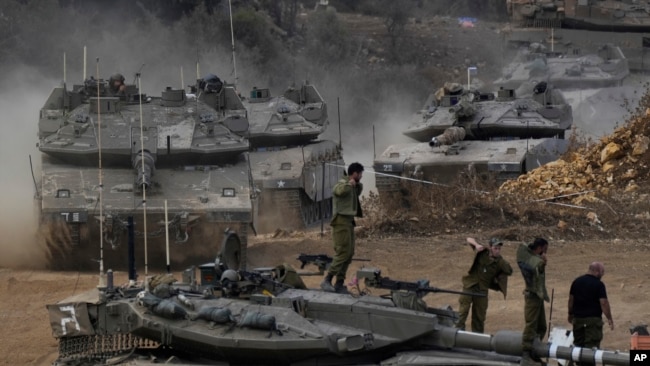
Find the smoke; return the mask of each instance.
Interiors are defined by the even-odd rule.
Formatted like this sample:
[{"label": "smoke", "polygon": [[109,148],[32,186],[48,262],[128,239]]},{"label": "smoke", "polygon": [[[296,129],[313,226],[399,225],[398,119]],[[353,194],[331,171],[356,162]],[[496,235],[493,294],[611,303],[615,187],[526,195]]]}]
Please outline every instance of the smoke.
[{"label": "smoke", "polygon": [[2,80],[0,98],[0,109],[3,113],[3,119],[0,128],[0,157],[2,164],[0,175],[0,203],[0,250],[3,254],[0,258],[0,267],[43,267],[46,254],[36,236],[38,225],[38,201],[34,200],[35,187],[30,168],[30,155],[34,164],[34,173],[38,174],[40,163],[40,154],[36,147],[38,114],[40,108],[51,91],[51,87],[43,87],[48,84],[57,85],[53,81],[44,79],[38,71],[23,67],[11,68]]}]

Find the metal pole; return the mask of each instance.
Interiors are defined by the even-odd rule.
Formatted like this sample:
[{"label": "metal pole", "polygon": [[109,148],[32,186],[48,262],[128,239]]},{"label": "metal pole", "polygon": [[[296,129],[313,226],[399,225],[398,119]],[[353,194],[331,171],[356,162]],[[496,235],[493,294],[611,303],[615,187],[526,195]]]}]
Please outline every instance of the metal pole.
[{"label": "metal pole", "polygon": [[[144,248],[144,254],[145,278],[148,274],[148,253],[147,230],[147,220],[146,197],[147,184],[142,184],[142,198],[143,214]],[[139,73],[137,75],[139,95],[139,107],[140,129],[140,145],[142,161],[142,175],[145,176],[145,159],[144,138],[143,119],[142,98],[141,77]]]},{"label": "metal pole", "polygon": [[554,295],[554,288],[552,288],[552,291],[550,301],[549,320],[548,328],[548,332],[547,337],[549,337],[550,336],[552,320],[553,307]]},{"label": "metal pole", "polygon": [[101,107],[99,81],[99,58],[96,58],[96,68],[97,82],[96,86],[97,90],[97,117],[98,127],[97,131],[98,143],[98,168],[99,198],[100,220],[100,266],[99,273],[100,271],[99,287],[105,287],[104,267],[103,248],[103,239],[104,235],[103,226],[104,221],[103,208],[103,185],[102,162],[102,153],[101,130],[101,113],[100,111]]},{"label": "metal pole", "polygon": [[372,133],[373,139],[373,159],[376,158],[376,149],[375,132],[375,126],[373,123],[372,129],[373,135]]},{"label": "metal pole", "polygon": [[234,84],[236,87],[237,81],[237,76],[236,65],[235,54],[234,33],[233,27],[232,12],[231,0],[229,0],[229,11],[230,19],[231,37],[232,53],[233,63],[233,67],[235,80]]},{"label": "metal pole", "polygon": [[338,118],[339,136],[339,147],[342,147],[342,139],[341,134],[342,134],[341,130],[341,126],[340,107],[340,101],[338,96],[337,98],[337,110]]},{"label": "metal pole", "polygon": [[324,195],[325,181],[325,161],[323,161],[322,164],[322,174],[321,195],[321,239],[324,235],[324,230],[325,210],[325,199]]},{"label": "metal pole", "polygon": [[128,216],[127,222],[128,242],[127,254],[128,258],[128,278],[131,283],[131,281],[135,282],[136,278],[135,261],[135,255],[134,223],[133,216]]},{"label": "metal pole", "polygon": [[170,266],[170,258],[169,241],[168,212],[167,201],[165,198],[164,203],[165,227],[166,250],[166,265],[167,273],[171,273]]}]

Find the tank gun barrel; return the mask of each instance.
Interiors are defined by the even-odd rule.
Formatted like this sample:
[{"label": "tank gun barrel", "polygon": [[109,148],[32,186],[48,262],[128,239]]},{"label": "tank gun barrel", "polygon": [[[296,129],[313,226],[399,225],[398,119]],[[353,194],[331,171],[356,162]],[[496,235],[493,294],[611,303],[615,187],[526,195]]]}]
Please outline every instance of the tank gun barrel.
[{"label": "tank gun barrel", "polygon": [[465,140],[466,133],[465,129],[461,127],[449,127],[442,134],[433,137],[429,143],[429,145],[433,147],[437,147],[443,145],[451,145],[459,141]]},{"label": "tank gun barrel", "polygon": [[152,154],[147,151],[136,153],[132,155],[132,165],[136,172],[137,176],[136,181],[136,185],[141,188],[145,189],[149,187],[151,183],[151,176],[153,175],[155,164],[155,158]]},{"label": "tank gun barrel", "polygon": [[[523,352],[522,345],[522,333],[515,331],[499,331],[493,335],[475,333],[448,327],[436,332],[436,343],[449,347],[467,348],[476,350],[491,351],[504,355],[521,356]],[[562,346],[552,343],[543,343],[537,340],[533,345],[533,352],[537,357],[570,360],[577,362],[596,364],[618,365],[625,366],[630,364],[629,353],[615,351],[591,349],[569,346]]]}]

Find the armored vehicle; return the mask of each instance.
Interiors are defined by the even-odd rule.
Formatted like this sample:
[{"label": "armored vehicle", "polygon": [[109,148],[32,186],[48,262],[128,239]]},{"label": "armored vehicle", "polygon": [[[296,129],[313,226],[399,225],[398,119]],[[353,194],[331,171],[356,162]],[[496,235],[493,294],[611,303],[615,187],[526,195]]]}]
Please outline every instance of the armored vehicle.
[{"label": "armored vehicle", "polygon": [[544,82],[529,86],[530,90],[528,97],[518,97],[513,89],[500,89],[496,94],[479,92],[474,90],[468,91],[458,84],[449,83],[430,96],[422,110],[414,116],[412,124],[402,133],[420,142],[429,141],[451,127],[461,127],[465,132],[465,140],[484,140],[508,137],[523,138],[564,137],[564,131],[570,128],[572,121],[571,106],[566,103],[561,93]]},{"label": "armored vehicle", "polygon": [[415,115],[415,122],[403,134],[422,142],[391,145],[374,160],[374,169],[378,174],[376,184],[379,192],[390,192],[399,190],[401,185],[398,176],[446,184],[454,182],[463,173],[485,179],[492,175],[498,180],[510,179],[549,161],[555,160],[566,148],[567,144],[563,139],[564,133],[572,124],[571,107],[565,103],[560,93],[543,82],[534,84],[526,83],[522,89],[531,88],[528,98],[517,98],[514,89],[500,89],[495,96],[474,91],[466,92],[459,84],[448,84],[429,97],[423,110]]},{"label": "armored vehicle", "polygon": [[217,91],[202,83],[200,99],[210,100],[211,106],[200,100],[189,100],[184,90],[165,89],[159,97],[149,97],[140,93],[135,85],[123,85],[118,89],[113,88],[115,80],[125,80],[119,74],[109,82],[91,78],[69,90],[65,86],[55,88],[41,110],[39,124],[39,148],[42,153],[41,187],[38,193],[45,236],[54,266],[66,268],[97,267],[93,260],[100,260],[100,246],[105,245],[104,258],[108,265],[125,256],[127,218],[134,217],[140,252],[149,246],[152,264],[163,265],[166,235],[170,238],[175,266],[214,251],[211,241],[220,236],[227,227],[240,231],[245,241],[247,227],[252,221],[249,175],[246,164],[235,165],[250,146],[243,134],[248,128],[245,110],[233,89],[225,86]]},{"label": "armored vehicle", "polygon": [[588,49],[608,43],[619,45],[627,59],[632,70],[646,70],[650,66],[644,59],[645,47],[650,46],[650,16],[647,11],[650,1],[645,0],[633,1],[606,0],[506,0],[508,15],[511,20],[511,28],[504,33],[507,41],[519,44],[549,40],[555,44],[556,50],[562,52],[563,47],[575,49]]},{"label": "armored vehicle", "polygon": [[[467,332],[452,327],[458,315],[450,308],[428,307],[421,298],[427,293],[445,291],[429,286],[429,281],[403,282],[383,277],[378,269],[366,268],[359,271],[357,277],[361,285],[392,290],[389,296],[373,296],[359,286],[357,295],[330,293],[287,285],[271,272],[228,269],[219,270],[221,261],[201,266],[200,282],[192,269],[184,272],[182,283],[176,283],[168,276],[157,276],[145,281],[122,286],[114,286],[109,275],[107,285],[47,306],[53,333],[59,343],[58,365],[104,365],[109,364],[150,365],[156,363],[195,365],[432,365],[462,364],[483,365],[519,365],[521,354],[521,332],[504,330],[492,335]],[[584,362],[600,362],[610,365],[629,365],[629,354],[542,343],[538,341],[534,347],[534,356],[566,359]]]},{"label": "armored vehicle", "polygon": [[259,192],[258,228],[262,231],[274,230],[280,227],[284,229],[294,229],[306,227],[331,217],[331,190],[342,175],[344,168],[340,148],[335,142],[326,140],[317,140],[318,136],[324,132],[328,124],[327,105],[315,87],[306,82],[300,88],[290,87],[280,97],[273,97],[268,88],[252,88],[248,98],[243,100],[251,126],[245,135],[251,143],[250,163],[254,185]]},{"label": "armored vehicle", "polygon": [[551,84],[556,88],[566,90],[620,86],[629,74],[628,62],[619,47],[608,44],[599,47],[596,53],[580,54],[580,49],[570,53],[554,52],[542,43],[533,43],[520,49],[513,61],[504,68],[502,77],[496,80],[494,84],[500,87],[516,89],[523,83],[527,81],[545,81]]}]

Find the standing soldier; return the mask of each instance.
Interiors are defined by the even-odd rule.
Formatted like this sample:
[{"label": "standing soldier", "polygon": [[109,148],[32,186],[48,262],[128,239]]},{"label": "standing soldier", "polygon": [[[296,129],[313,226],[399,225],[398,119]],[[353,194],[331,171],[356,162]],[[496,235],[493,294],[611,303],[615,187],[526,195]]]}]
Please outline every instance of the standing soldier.
[{"label": "standing soldier", "polygon": [[125,77],[121,74],[117,73],[110,76],[109,82],[109,89],[112,96],[122,97],[125,96],[126,87],[125,82]]},{"label": "standing soldier", "polygon": [[548,249],[548,242],[542,238],[535,238],[532,244],[521,244],[517,252],[517,262],[525,282],[525,291],[524,289],[525,301],[524,313],[525,319],[525,326],[522,338],[522,347],[523,353],[522,364],[528,363],[541,362],[538,356],[534,354],[533,347],[533,342],[537,336],[541,341],[546,333],[547,329],[544,305],[544,301],[548,302],[549,299],[545,284],[545,269],[547,262],[546,253]]},{"label": "standing soldier", "polygon": [[607,297],[606,288],[601,279],[605,272],[604,265],[599,262],[594,262],[590,264],[587,274],[574,279],[570,289],[570,296],[568,302],[568,321],[573,324],[574,344],[576,346],[588,348],[600,348],[600,343],[603,337],[603,327],[602,314],[604,313],[611,330],[615,329],[609,303]]},{"label": "standing soldier", "polygon": [[[329,292],[348,293],[344,283],[348,267],[351,262],[354,255],[355,245],[354,227],[355,225],[354,217],[362,217],[362,212],[359,199],[363,186],[360,182],[363,174],[364,168],[360,163],[356,162],[349,165],[347,171],[347,175],[337,182],[333,189],[333,217],[331,222],[333,242],[335,253],[327,274],[320,285],[323,290]],[[334,277],[337,277],[334,287],[331,282]]]},{"label": "standing soldier", "polygon": [[461,295],[459,299],[459,318],[456,324],[457,328],[465,330],[465,324],[471,307],[472,313],[471,324],[472,332],[483,333],[488,305],[488,289],[491,289],[503,292],[505,298],[507,291],[507,276],[511,275],[513,271],[509,263],[501,257],[500,252],[503,245],[502,241],[496,238],[489,239],[489,247],[480,246],[474,238],[467,238],[467,242],[476,253],[471,267],[466,275],[462,279],[464,292],[471,292],[485,295],[483,296],[477,296]]}]

